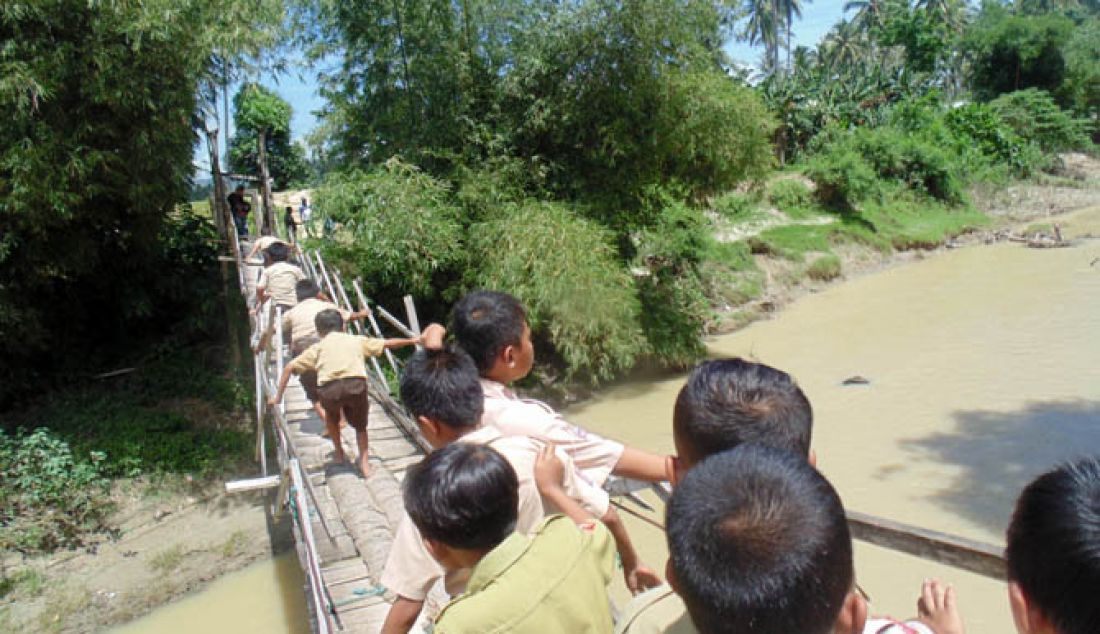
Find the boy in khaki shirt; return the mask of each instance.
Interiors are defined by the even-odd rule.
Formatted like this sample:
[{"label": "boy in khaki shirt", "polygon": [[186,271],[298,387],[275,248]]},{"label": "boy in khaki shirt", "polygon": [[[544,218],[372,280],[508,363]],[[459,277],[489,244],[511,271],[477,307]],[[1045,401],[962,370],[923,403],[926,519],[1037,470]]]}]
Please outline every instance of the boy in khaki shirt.
[{"label": "boy in khaki shirt", "polygon": [[296,283],[306,277],[299,267],[287,262],[289,255],[289,248],[285,243],[277,242],[268,247],[265,252],[272,264],[264,269],[256,286],[257,298],[257,306],[262,306],[268,299],[272,299],[276,305],[288,310],[298,302],[295,290]]},{"label": "boy in khaki shirt", "polygon": [[280,379],[276,394],[268,402],[273,406],[281,402],[290,375],[313,371],[317,373],[318,393],[324,413],[327,431],[334,444],[334,458],[338,463],[346,460],[339,432],[341,416],[355,429],[359,456],[359,467],[364,475],[369,474],[367,428],[369,405],[367,386],[367,375],[364,357],[381,355],[383,350],[419,344],[419,339],[379,339],[356,336],[341,332],[344,322],[337,309],[327,309],[318,313],[315,319],[316,329],[322,340],[306,350],[287,365]]}]

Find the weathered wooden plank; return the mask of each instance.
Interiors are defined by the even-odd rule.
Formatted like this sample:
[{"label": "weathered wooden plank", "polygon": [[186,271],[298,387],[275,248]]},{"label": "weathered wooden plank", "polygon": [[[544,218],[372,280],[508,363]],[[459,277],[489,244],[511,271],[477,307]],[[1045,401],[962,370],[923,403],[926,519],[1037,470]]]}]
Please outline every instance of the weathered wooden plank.
[{"label": "weathered wooden plank", "polygon": [[1006,573],[1003,548],[997,546],[854,511],[848,511],[847,515],[852,536],[856,539],[973,572],[998,580],[1004,580]]}]

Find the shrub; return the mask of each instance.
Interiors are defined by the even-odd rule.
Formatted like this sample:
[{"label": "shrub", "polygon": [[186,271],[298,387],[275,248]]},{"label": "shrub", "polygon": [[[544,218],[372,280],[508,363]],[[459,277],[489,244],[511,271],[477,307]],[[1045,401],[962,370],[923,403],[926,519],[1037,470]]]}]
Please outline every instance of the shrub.
[{"label": "shrub", "polygon": [[944,116],[944,121],[954,135],[956,145],[960,153],[967,154],[974,152],[988,162],[1005,164],[1016,174],[1026,176],[1043,165],[1043,158],[1037,148],[1029,144],[1013,130],[995,110],[986,104],[971,103],[951,110]]},{"label": "shrub", "polygon": [[697,360],[704,352],[700,338],[708,312],[700,266],[706,254],[712,251],[714,243],[712,233],[701,212],[664,191],[656,191],[650,203],[660,209],[653,214],[659,219],[655,225],[637,235],[637,265],[649,273],[638,280],[638,290],[642,305],[642,326],[649,344],[649,353],[663,364],[674,366],[685,366]]},{"label": "shrub", "polygon": [[806,175],[815,182],[817,195],[823,204],[838,210],[853,210],[857,203],[872,192],[876,184],[876,173],[855,149],[842,143],[831,146],[824,152],[813,157],[806,166]]},{"label": "shrub", "polygon": [[517,296],[526,306],[531,327],[537,337],[552,345],[552,350],[539,349],[542,361],[557,357],[568,376],[586,376],[592,381],[611,378],[615,373],[630,367],[645,348],[639,321],[640,306],[629,273],[617,260],[609,232],[593,222],[582,218],[560,203],[528,201],[503,205],[488,213],[486,220],[470,227],[470,261],[467,286],[504,290]]},{"label": "shrub", "polygon": [[790,179],[783,179],[772,184],[768,196],[773,205],[780,210],[786,212],[804,209],[812,205],[813,192],[801,181]]},{"label": "shrub", "polygon": [[1005,94],[990,102],[990,107],[1021,137],[1036,144],[1047,152],[1056,152],[1091,147],[1091,142],[1087,133],[1087,121],[1075,118],[1069,113],[1059,108],[1049,93],[1036,89],[1030,89]]},{"label": "shrub", "polygon": [[375,299],[397,297],[409,293],[423,299],[431,299],[437,294],[437,274],[452,270],[462,253],[462,229],[458,208],[453,204],[446,184],[395,158],[368,172],[356,171],[331,175],[315,195],[317,211],[340,227],[330,239],[323,243],[327,255],[364,277]]},{"label": "shrub", "polygon": [[0,550],[15,550],[26,554],[80,546],[90,534],[108,532],[106,518],[112,507],[109,497],[109,481],[104,477],[101,467],[104,454],[91,451],[86,458],[75,455],[68,444],[43,427],[28,434],[20,433],[13,437],[0,430]]},{"label": "shrub", "polygon": [[737,192],[727,192],[715,198],[711,204],[713,211],[727,221],[736,222],[748,220],[760,211],[758,205],[757,197]]},{"label": "shrub", "polygon": [[807,276],[814,280],[823,281],[833,280],[841,275],[842,267],[839,257],[834,254],[827,254],[816,259],[810,264],[806,271]]}]

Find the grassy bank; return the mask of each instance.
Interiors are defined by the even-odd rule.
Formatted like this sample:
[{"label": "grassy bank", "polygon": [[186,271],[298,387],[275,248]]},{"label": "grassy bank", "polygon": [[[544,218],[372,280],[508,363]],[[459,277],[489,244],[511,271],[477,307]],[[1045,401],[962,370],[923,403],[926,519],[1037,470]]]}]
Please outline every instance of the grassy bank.
[{"label": "grassy bank", "polygon": [[[715,240],[701,266],[708,280],[707,294],[713,313],[708,332],[729,332],[769,313],[805,289],[814,289],[830,282],[880,266],[898,258],[952,244],[971,234],[985,233],[1008,222],[1014,223],[1069,211],[1085,205],[1093,192],[1100,190],[1100,164],[1084,155],[1075,155],[1080,173],[1073,178],[1044,175],[1039,178],[972,184],[963,203],[949,204],[895,189],[892,196],[870,197],[855,210],[837,210],[819,202],[813,182],[796,170],[776,173],[765,185],[749,193],[728,194],[713,201],[709,217]],[[1037,223],[1032,230],[1050,229],[1051,221]]]}]

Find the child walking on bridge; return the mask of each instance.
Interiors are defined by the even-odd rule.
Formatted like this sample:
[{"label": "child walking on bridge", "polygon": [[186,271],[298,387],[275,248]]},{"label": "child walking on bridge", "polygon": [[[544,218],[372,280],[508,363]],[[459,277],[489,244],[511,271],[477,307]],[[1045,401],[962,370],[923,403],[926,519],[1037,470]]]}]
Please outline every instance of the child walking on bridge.
[{"label": "child walking on bridge", "polygon": [[325,309],[316,314],[315,325],[320,341],[308,348],[287,365],[280,378],[277,393],[268,401],[273,407],[281,401],[291,374],[300,374],[311,371],[317,372],[317,391],[325,416],[326,429],[334,444],[334,458],[338,463],[346,460],[339,431],[341,416],[355,429],[359,454],[358,464],[364,476],[369,473],[367,429],[369,406],[365,357],[381,355],[384,350],[419,344],[419,338],[395,339],[379,339],[352,335],[342,332],[344,320],[336,309]]}]

